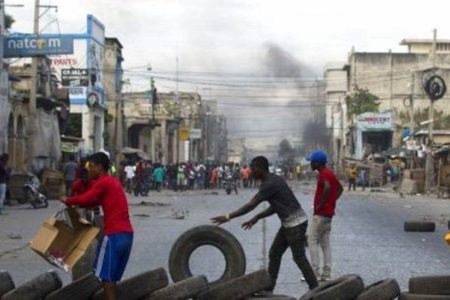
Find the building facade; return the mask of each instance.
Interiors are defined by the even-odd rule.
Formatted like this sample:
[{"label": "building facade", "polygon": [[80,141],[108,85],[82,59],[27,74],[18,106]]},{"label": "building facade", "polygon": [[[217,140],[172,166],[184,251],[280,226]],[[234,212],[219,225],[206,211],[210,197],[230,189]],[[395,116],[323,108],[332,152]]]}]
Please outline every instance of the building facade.
[{"label": "building facade", "polygon": [[64,134],[84,140],[84,149],[80,149],[85,155],[104,148],[105,110],[104,67],[105,43],[105,28],[103,24],[92,15],[87,15],[87,31],[83,33],[70,34],[64,35],[74,40],[74,49],[73,54],[69,54],[52,57],[52,68],[60,81],[62,86],[69,88],[70,107],[70,124],[66,133]]},{"label": "building facade", "polygon": [[105,148],[114,158],[120,152],[124,144],[124,132],[123,103],[122,90],[123,70],[122,63],[124,60],[122,53],[123,46],[117,38],[105,38],[104,74],[105,105],[107,112],[105,133]]}]

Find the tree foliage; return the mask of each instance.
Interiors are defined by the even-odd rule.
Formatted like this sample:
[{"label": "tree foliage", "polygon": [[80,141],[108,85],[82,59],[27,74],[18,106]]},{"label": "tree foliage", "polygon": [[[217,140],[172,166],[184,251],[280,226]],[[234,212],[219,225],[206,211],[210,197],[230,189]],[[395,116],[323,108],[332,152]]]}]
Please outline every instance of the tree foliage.
[{"label": "tree foliage", "polygon": [[347,98],[347,104],[349,116],[358,115],[368,112],[378,112],[380,103],[379,102],[379,98],[375,95],[369,92],[369,90],[356,87],[353,95]]},{"label": "tree foliage", "polygon": [[11,15],[5,14],[5,29],[7,30],[11,29],[12,26],[15,22],[15,20]]}]

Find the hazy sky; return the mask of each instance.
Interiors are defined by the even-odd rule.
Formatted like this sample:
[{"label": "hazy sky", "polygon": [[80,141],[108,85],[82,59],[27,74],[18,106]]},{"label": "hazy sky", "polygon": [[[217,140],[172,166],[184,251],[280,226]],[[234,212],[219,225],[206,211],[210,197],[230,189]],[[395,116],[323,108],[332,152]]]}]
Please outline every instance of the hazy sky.
[{"label": "hazy sky", "polygon": [[[115,0],[41,0],[41,4],[58,5],[58,13],[52,12],[41,19],[42,27],[58,17],[61,33],[85,32],[86,14],[91,13],[106,25],[106,36],[119,38],[124,46],[125,67],[129,72],[125,75],[131,79],[133,90],[147,88],[145,68],[137,69],[132,68],[151,64],[154,71],[163,76],[174,77],[177,55],[179,59],[180,78],[187,76],[183,72],[195,72],[192,78],[201,82],[194,84],[180,83],[180,88],[186,90],[196,90],[205,95],[209,93],[216,98],[223,92],[232,94],[230,87],[210,86],[200,83],[206,81],[239,82],[240,77],[230,77],[225,74],[274,74],[274,69],[267,62],[268,49],[275,47],[280,54],[289,56],[286,65],[292,61],[301,66],[300,76],[313,77],[322,77],[324,67],[327,63],[345,61],[353,45],[357,51],[405,51],[398,43],[404,38],[431,38],[433,28],[438,28],[438,38],[450,38],[450,23],[449,19],[450,1],[444,0],[413,1],[409,0],[380,0],[374,1],[352,0],[316,0],[312,1],[288,0]],[[26,8],[8,8],[7,11],[17,19],[12,31],[31,32],[34,0],[6,0],[8,4],[23,3]],[[249,119],[276,115],[286,123],[291,118],[296,118],[289,110],[282,112],[271,109],[247,110],[238,107],[237,120],[242,115],[249,115]],[[156,80],[160,90],[174,89],[175,82]],[[222,101],[243,100],[249,91],[238,90],[241,96],[226,98]],[[45,32],[58,32],[54,22]],[[283,94],[286,89],[278,88],[271,94]],[[199,77],[200,72],[208,72],[204,77]],[[255,126],[261,130],[261,122]],[[278,130],[282,132],[284,124]],[[273,135],[281,134],[274,131]]]},{"label": "hazy sky", "polygon": [[[373,51],[400,50],[399,41],[404,37],[431,38],[433,28],[438,28],[438,36],[450,38],[450,22],[448,17],[450,2],[445,0],[440,1],[382,0],[373,1],[351,0],[318,0],[310,1],[288,0],[152,0],[41,0],[42,4],[58,5],[58,16],[62,32],[78,32],[85,29],[85,15],[91,12],[105,24],[107,36],[117,36],[124,45],[125,61],[127,67],[151,64],[155,70],[175,70],[175,57],[179,56],[180,70],[201,71],[207,70],[248,71],[257,69],[264,51],[263,45],[269,42],[277,44],[291,53],[301,61],[310,64],[320,76],[325,63],[336,61],[343,61],[353,45],[360,51]],[[26,8],[6,8],[16,19],[15,30],[24,32],[32,30],[33,0],[6,0],[7,3],[24,3]],[[43,27],[50,20],[44,16],[41,21]],[[56,26],[49,26],[48,31],[56,32]]]}]

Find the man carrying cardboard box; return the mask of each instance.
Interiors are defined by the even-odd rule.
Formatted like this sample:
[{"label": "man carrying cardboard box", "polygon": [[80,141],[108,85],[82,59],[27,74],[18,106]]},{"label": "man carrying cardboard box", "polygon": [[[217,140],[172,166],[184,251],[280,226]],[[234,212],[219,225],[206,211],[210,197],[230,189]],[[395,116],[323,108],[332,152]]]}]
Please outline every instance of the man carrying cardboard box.
[{"label": "man carrying cardboard box", "polygon": [[98,152],[89,157],[88,161],[89,163],[88,171],[90,179],[96,179],[92,185],[85,193],[67,198],[62,196],[61,200],[68,206],[78,206],[87,208],[101,205],[104,215],[104,237],[102,242],[97,249],[97,255],[95,261],[94,270],[96,275],[102,282],[102,286],[104,290],[105,299],[110,300],[116,300],[116,282],[120,281],[125,270],[130,254],[133,241],[133,229],[130,221],[128,209],[128,203],[122,187],[118,179],[108,175],[110,162],[108,156],[102,152]]}]

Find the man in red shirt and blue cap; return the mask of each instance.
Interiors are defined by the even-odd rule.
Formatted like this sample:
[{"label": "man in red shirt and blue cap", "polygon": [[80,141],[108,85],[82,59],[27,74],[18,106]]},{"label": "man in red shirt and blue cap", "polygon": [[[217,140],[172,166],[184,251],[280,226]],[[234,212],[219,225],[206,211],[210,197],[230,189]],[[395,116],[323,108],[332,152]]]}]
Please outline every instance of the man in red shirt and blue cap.
[{"label": "man in red shirt and blue cap", "polygon": [[[317,277],[322,281],[328,281],[331,277],[331,259],[330,236],[332,219],[335,214],[336,203],[338,198],[342,195],[343,187],[332,170],[327,167],[327,154],[323,151],[319,150],[314,152],[306,159],[311,162],[311,166],[312,170],[318,172],[317,184],[314,201],[314,213],[312,221],[308,231],[308,244],[310,252],[312,267]],[[320,275],[320,264],[319,245],[323,252],[324,258],[323,272]]]}]

